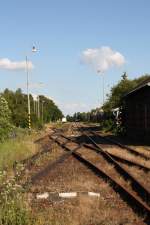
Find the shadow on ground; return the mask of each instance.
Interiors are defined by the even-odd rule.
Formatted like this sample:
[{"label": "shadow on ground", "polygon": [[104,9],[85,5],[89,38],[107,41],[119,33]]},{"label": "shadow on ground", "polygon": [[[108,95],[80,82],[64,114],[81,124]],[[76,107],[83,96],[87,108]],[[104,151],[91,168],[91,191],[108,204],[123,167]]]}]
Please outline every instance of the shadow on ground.
[{"label": "shadow on ground", "polygon": [[[149,145],[150,147],[150,142],[145,142],[137,138],[136,139],[130,138],[126,136],[119,136],[118,134],[118,136],[114,134],[108,134],[106,135],[105,136],[105,137],[110,138],[121,143],[121,144],[134,146],[143,146],[148,148],[148,150],[150,150]],[[79,130],[85,132],[89,131],[98,132],[102,132],[102,128],[99,126],[88,126],[86,127],[80,127]],[[109,144],[110,146],[110,142],[107,140],[105,140],[98,138],[97,139],[95,135],[91,135],[91,136],[97,144],[107,144],[105,145]],[[76,138],[76,141],[79,143],[87,143],[87,142],[86,138],[82,135],[81,136]],[[89,141],[88,143],[90,143]]]}]

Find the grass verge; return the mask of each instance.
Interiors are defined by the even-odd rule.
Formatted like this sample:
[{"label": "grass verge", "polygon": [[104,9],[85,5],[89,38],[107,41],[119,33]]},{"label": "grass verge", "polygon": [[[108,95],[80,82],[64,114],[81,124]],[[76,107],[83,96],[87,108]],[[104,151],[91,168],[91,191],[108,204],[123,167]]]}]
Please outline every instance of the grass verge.
[{"label": "grass verge", "polygon": [[35,138],[36,140],[42,133],[33,131],[29,134],[26,130],[18,130],[17,137],[12,137],[14,138],[9,139],[2,143],[0,143],[0,225],[32,225],[36,224],[31,212],[30,208],[26,200],[24,191],[21,186],[17,184],[17,181],[13,175],[13,170],[12,170],[14,162],[22,160],[32,155],[39,150],[39,146],[34,143]]},{"label": "grass verge", "polygon": [[24,159],[34,154],[38,149],[37,145],[33,141],[41,135],[34,131],[32,131],[31,134],[26,133],[22,133],[15,138],[6,140],[5,142],[1,143],[0,144],[0,170],[4,170],[11,171],[12,167],[14,162],[17,161]]}]

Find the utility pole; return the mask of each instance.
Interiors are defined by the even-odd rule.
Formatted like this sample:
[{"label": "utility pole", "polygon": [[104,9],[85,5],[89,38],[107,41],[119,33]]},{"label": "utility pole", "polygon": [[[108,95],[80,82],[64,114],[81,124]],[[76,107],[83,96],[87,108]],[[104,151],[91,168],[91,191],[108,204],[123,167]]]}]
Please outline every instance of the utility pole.
[{"label": "utility pole", "polygon": [[34,114],[36,114],[36,109],[35,106],[36,108],[36,103],[34,99],[33,98],[34,110]]},{"label": "utility pole", "polygon": [[[26,68],[27,82],[27,100],[28,104],[27,102],[28,108],[28,127],[30,131],[31,128],[31,112],[30,101],[29,86],[29,71],[28,58],[26,54]],[[32,51],[32,52],[36,52],[37,51],[35,47],[36,46],[33,46]]]},{"label": "utility pole", "polygon": [[104,72],[103,74],[101,70],[97,70],[97,73],[101,75],[102,77],[102,91],[103,95],[102,93],[103,100],[103,104],[104,106],[105,98],[105,93],[104,80]]},{"label": "utility pole", "polygon": [[42,100],[42,122],[44,125],[44,102],[46,101]]},{"label": "utility pole", "polygon": [[37,101],[37,114],[39,120],[40,118],[40,98],[38,94]]},{"label": "utility pole", "polygon": [[26,55],[26,66],[27,80],[27,94],[28,108],[28,128],[31,129],[31,114],[30,103],[29,88],[29,74],[28,63],[28,59]]}]

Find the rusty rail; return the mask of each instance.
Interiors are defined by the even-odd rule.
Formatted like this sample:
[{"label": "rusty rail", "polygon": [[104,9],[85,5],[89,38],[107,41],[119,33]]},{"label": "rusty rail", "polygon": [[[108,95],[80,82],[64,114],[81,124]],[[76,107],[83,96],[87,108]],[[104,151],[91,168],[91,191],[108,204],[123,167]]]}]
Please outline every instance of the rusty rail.
[{"label": "rusty rail", "polygon": [[150,158],[150,157],[145,155],[146,154],[137,151],[133,148],[130,147],[126,145],[121,143],[118,141],[108,137],[103,136],[100,134],[96,132],[92,131],[91,131],[93,134],[99,136],[99,137],[104,139],[111,143],[116,145],[123,149],[125,149],[129,152],[136,156],[139,156],[147,160],[149,160]]},{"label": "rusty rail", "polygon": [[[118,183],[118,181],[107,172],[102,169],[101,169],[95,165],[90,161],[86,159],[83,154],[78,153],[77,151],[73,152],[72,151],[70,148],[62,144],[58,139],[54,139],[51,137],[59,146],[68,151],[79,160],[87,165],[93,170],[100,175],[102,175],[106,178],[110,180],[115,186],[116,184],[118,189],[119,187],[119,194],[120,192],[120,191],[137,205],[140,209],[141,210],[147,214],[148,218],[150,218],[150,208],[147,203],[147,201],[145,202],[142,200],[132,192],[122,185],[123,184]],[[146,193],[143,195],[148,197],[145,197],[149,199],[149,192],[148,194],[144,187],[140,186],[139,182],[132,178],[135,183],[137,183],[133,186],[138,186],[138,192],[139,190]],[[123,173],[126,174],[126,170],[125,172],[124,169],[119,166],[117,167],[121,170],[122,170]],[[71,140],[70,140],[70,141],[74,142]],[[112,161],[114,161],[113,158]],[[130,178],[130,175],[129,176]],[[139,192],[138,193],[139,195]]]}]

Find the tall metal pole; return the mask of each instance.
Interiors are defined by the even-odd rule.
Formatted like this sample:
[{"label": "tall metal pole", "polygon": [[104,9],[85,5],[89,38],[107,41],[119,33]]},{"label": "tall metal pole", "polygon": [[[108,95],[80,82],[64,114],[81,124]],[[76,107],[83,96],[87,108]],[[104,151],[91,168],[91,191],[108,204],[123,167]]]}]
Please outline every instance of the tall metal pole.
[{"label": "tall metal pole", "polygon": [[38,97],[37,95],[36,106],[35,104],[36,111],[36,115],[38,118]]},{"label": "tall metal pole", "polygon": [[28,63],[28,59],[26,55],[26,67],[27,81],[27,92],[28,106],[28,128],[31,129],[31,116],[30,103],[29,88],[29,74]]},{"label": "tall metal pole", "polygon": [[38,119],[40,119],[40,99],[38,94]]},{"label": "tall metal pole", "polygon": [[37,119],[38,117],[38,94],[37,97],[37,103],[36,107],[37,113]]},{"label": "tall metal pole", "polygon": [[103,106],[104,104],[105,99],[105,95],[104,82],[104,74],[102,74],[102,78],[103,88]]},{"label": "tall metal pole", "polygon": [[43,107],[44,101],[42,101],[42,125],[43,123]]},{"label": "tall metal pole", "polygon": [[103,106],[104,104],[105,98],[105,94],[104,81],[104,73],[103,73],[99,70],[97,70],[97,73],[101,74],[102,78],[102,92],[103,102]]},{"label": "tall metal pole", "polygon": [[[26,67],[27,81],[27,92],[28,106],[28,128],[31,129],[31,113],[30,102],[29,87],[29,71],[28,62],[28,58],[26,54]],[[36,52],[37,50],[34,45],[32,48],[32,52]]]},{"label": "tall metal pole", "polygon": [[34,114],[36,114],[36,102],[33,98],[34,108]]},{"label": "tall metal pole", "polygon": [[44,125],[44,102],[46,101],[42,100],[42,122]]}]

